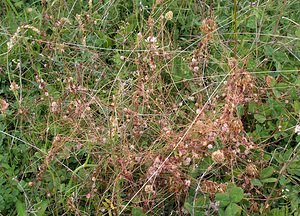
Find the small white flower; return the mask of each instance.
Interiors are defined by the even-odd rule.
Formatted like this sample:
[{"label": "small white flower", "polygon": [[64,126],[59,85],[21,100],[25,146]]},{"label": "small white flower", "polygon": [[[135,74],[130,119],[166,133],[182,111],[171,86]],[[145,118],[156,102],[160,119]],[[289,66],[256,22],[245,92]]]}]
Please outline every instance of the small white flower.
[{"label": "small white flower", "polygon": [[145,41],[148,43],[156,43],[157,42],[157,38],[153,36],[149,36]]},{"label": "small white flower", "polygon": [[195,97],[193,96],[191,96],[187,98],[191,101],[195,101]]},{"label": "small white flower", "polygon": [[191,158],[187,157],[189,158],[187,158],[183,161],[183,165],[186,166],[190,165],[191,161]]},{"label": "small white flower", "polygon": [[208,146],[208,149],[212,149],[213,147],[212,143],[211,145],[210,143]]},{"label": "small white flower", "polygon": [[191,185],[191,181],[189,180],[184,180],[184,185],[188,187]]},{"label": "small white flower", "polygon": [[194,72],[198,72],[199,71],[199,67],[197,66],[196,66],[193,68]]},{"label": "small white flower", "polygon": [[297,133],[297,135],[300,135],[300,125],[296,125],[295,129],[295,133]]}]

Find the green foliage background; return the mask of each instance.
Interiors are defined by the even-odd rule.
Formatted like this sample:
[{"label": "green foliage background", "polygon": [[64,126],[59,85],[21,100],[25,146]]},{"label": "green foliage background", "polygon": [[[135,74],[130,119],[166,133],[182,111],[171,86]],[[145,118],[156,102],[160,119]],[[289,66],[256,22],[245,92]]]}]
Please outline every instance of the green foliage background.
[{"label": "green foliage background", "polygon": [[[153,206],[162,206],[147,211],[143,208],[142,195],[133,200],[124,213],[130,215],[167,215],[172,214],[185,215],[248,215],[252,200],[258,203],[258,212],[250,215],[299,215],[300,169],[299,143],[300,136],[295,133],[295,126],[299,125],[300,103],[300,1],[237,1],[237,43],[234,43],[233,1],[209,1],[169,0],[158,3],[154,1],[112,1],[55,0],[51,1],[15,0],[2,0],[0,6],[0,97],[9,103],[9,108],[0,114],[0,214],[5,215],[60,215],[64,214],[91,215],[117,215],[128,202],[132,194],[127,191],[125,180],[115,180],[121,171],[110,164],[118,164],[117,158],[127,157],[121,150],[126,138],[109,135],[110,119],[114,114],[112,103],[118,103],[118,113],[130,105],[139,78],[136,74],[139,54],[147,51],[146,37],[141,42],[141,47],[137,49],[138,33],[148,37],[149,31],[147,23],[150,16],[154,21],[154,33],[165,37],[157,45],[172,54],[170,59],[160,58],[156,62],[160,77],[151,88],[145,84],[145,88],[155,89],[157,98],[161,98],[165,106],[161,113],[166,113],[173,129],[179,131],[195,117],[196,104],[188,97],[202,91],[206,100],[228,72],[227,60],[234,56],[235,45],[239,63],[256,78],[256,90],[264,90],[263,96],[239,108],[238,112],[243,122],[247,134],[261,149],[252,152],[250,160],[258,163],[259,175],[249,180],[252,186],[251,197],[243,191],[241,175],[249,161],[241,159],[229,172],[222,172],[223,167],[209,171],[205,176],[210,179],[222,183],[235,183],[224,193],[217,193],[214,198],[206,194],[198,194],[195,207],[194,199],[197,180],[213,163],[209,156],[200,161],[194,161],[198,169],[182,169],[188,179],[192,179],[192,184],[188,192],[179,198],[163,189],[159,190]],[[101,101],[91,108],[94,125],[82,118],[77,123],[64,121],[64,117],[51,113],[51,102],[44,94],[36,80],[36,74],[47,83],[46,90],[53,100],[63,101],[62,109],[66,109],[71,102],[81,98],[66,89],[65,80],[71,77]],[[214,39],[209,44],[209,60],[202,75],[206,83],[205,91],[198,86],[189,67],[190,58],[204,34],[199,30],[205,17],[215,17],[217,28]],[[165,143],[156,143],[155,138],[160,129],[156,119],[139,139],[128,138],[137,152],[149,149],[158,153]],[[51,149],[53,138],[58,134],[73,138],[48,166],[43,181],[37,181],[36,176],[47,152]],[[87,196],[91,187],[90,180],[94,170],[100,165],[101,180],[97,181],[98,196],[88,200]],[[138,111],[141,115],[146,114],[155,115],[154,110],[160,108],[153,99],[150,106],[140,107]],[[102,129],[106,143],[90,138],[99,124]],[[145,168],[134,168],[133,181],[145,174]],[[76,197],[76,211],[71,211],[70,197]],[[173,19],[168,21],[162,18],[169,11],[173,11]],[[10,91],[13,80],[21,88],[17,91]],[[167,112],[174,104],[181,104],[176,112]],[[269,211],[265,211],[265,200],[271,197]],[[75,138],[83,142],[83,147],[76,149]],[[219,205],[217,210],[210,207],[217,201]],[[135,182],[134,191],[141,186],[140,182]],[[29,28],[19,28],[27,24],[37,29]],[[9,49],[8,43],[13,40],[13,47]],[[74,130],[79,124],[82,130]],[[34,181],[35,187],[29,186]]]}]

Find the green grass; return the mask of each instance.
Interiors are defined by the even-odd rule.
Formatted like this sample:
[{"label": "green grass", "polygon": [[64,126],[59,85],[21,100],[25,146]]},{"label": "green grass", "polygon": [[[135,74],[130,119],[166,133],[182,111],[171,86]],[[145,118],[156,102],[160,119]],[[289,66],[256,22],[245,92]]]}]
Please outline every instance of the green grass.
[{"label": "green grass", "polygon": [[0,127],[0,215],[250,215],[300,215],[300,171],[300,133],[296,129],[300,122],[300,14],[298,1],[237,1],[236,8],[233,1],[123,1],[5,0],[0,2]]}]

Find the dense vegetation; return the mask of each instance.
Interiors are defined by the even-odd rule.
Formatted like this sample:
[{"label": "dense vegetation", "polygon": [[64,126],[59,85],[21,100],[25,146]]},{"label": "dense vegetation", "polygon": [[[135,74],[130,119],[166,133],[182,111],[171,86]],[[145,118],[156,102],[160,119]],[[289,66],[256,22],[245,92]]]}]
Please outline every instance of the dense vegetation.
[{"label": "dense vegetation", "polygon": [[0,6],[0,215],[226,215],[267,215],[271,216],[300,215],[300,25],[300,1],[228,1],[154,0],[150,1],[90,0],[1,0]]}]

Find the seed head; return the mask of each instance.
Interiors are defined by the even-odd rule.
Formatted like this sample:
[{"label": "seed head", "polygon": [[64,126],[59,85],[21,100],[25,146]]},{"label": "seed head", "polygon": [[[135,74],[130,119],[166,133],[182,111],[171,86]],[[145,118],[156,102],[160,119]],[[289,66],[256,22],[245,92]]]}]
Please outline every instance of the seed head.
[{"label": "seed head", "polygon": [[1,112],[5,112],[7,109],[9,105],[5,100],[1,99],[0,100],[0,110]]},{"label": "seed head", "polygon": [[223,152],[220,150],[213,152],[211,156],[213,161],[216,163],[223,163],[225,161],[225,157]]},{"label": "seed head", "polygon": [[165,15],[166,20],[170,20],[168,21],[172,20],[173,16],[173,12],[172,11],[168,11]]}]

